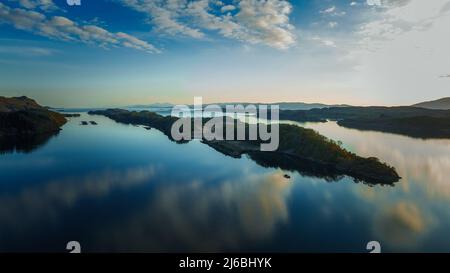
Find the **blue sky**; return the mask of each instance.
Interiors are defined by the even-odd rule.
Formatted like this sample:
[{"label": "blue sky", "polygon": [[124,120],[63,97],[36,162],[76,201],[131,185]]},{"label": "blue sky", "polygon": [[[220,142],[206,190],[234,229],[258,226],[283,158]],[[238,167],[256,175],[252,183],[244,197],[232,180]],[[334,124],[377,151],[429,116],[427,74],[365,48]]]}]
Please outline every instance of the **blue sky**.
[{"label": "blue sky", "polygon": [[0,95],[10,96],[27,95],[46,105],[70,107],[115,106],[156,102],[192,103],[194,96],[202,96],[205,102],[255,101],[261,102],[298,101],[371,105],[378,104],[390,105],[407,104],[447,96],[450,92],[450,63],[448,27],[450,23],[450,0],[386,0],[376,1],[300,0],[296,1],[266,0],[81,0],[81,6],[68,6],[65,0],[3,0],[0,4]]}]

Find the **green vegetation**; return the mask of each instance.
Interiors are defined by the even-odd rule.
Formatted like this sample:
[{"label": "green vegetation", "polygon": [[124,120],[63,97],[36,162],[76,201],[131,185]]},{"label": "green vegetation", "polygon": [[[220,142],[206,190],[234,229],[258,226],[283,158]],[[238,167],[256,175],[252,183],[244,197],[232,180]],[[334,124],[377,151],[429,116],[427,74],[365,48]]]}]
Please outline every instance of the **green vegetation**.
[{"label": "green vegetation", "polygon": [[8,98],[0,97],[0,153],[6,153],[15,151],[28,152],[44,144],[53,136],[59,133],[60,127],[66,123],[65,117],[58,113],[50,111],[46,108],[39,105],[33,100],[26,97]]},{"label": "green vegetation", "polygon": [[108,117],[113,120],[117,122],[128,124],[139,125],[143,125],[157,129],[162,132],[171,139],[171,127],[173,123],[178,119],[174,117],[162,116],[156,113],[148,111],[139,111],[141,112],[123,110],[121,109],[109,109],[107,110],[99,110],[87,112],[90,114],[101,115]]},{"label": "green vegetation", "polygon": [[291,120],[301,122],[323,122],[327,120],[336,120],[341,126],[363,130],[371,130],[405,135],[413,137],[428,138],[450,138],[450,110],[437,110],[414,107],[331,107],[333,108],[313,109],[305,111],[300,110],[294,111],[280,111],[280,120]]},{"label": "green vegetation", "polygon": [[[216,140],[210,141],[203,139],[202,142],[224,154],[237,158],[246,153],[261,166],[277,167],[289,170],[294,170],[314,176],[336,178],[342,175],[348,175],[357,180],[372,184],[392,184],[400,179],[395,169],[381,162],[375,158],[362,158],[342,148],[340,144],[325,137],[312,130],[293,125],[280,124],[280,139],[279,148],[273,152],[260,152],[261,141]],[[170,138],[171,125],[179,119],[175,117],[165,117],[158,114],[146,111],[139,112],[116,109],[108,109],[110,110],[92,111],[88,114],[104,115],[118,122],[129,124],[138,124],[158,129]]]},{"label": "green vegetation", "polygon": [[399,134],[419,138],[450,138],[450,118],[445,118],[422,116],[415,117],[395,118],[373,119],[346,119],[338,122],[339,125],[346,127],[362,130],[373,130],[383,132]]},{"label": "green vegetation", "polygon": [[64,116],[58,113],[51,111],[46,108],[39,105],[33,100],[26,97],[10,98],[0,97],[0,137],[11,137],[19,135],[45,134],[59,131],[61,126],[65,124],[67,120]]}]

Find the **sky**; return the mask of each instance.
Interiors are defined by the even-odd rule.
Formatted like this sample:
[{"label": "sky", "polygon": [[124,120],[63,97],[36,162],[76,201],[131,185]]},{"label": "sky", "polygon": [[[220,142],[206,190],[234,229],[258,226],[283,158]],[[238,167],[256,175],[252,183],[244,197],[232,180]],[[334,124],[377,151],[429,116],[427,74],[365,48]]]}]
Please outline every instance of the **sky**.
[{"label": "sky", "polygon": [[299,0],[295,1],[267,0],[80,0],[80,5],[68,5],[74,0],[0,0],[0,96],[29,96],[44,105],[59,107],[105,107],[164,102],[192,104],[194,96],[202,96],[204,102],[317,102],[333,104],[342,103],[357,105],[407,105],[450,96],[450,0]]}]

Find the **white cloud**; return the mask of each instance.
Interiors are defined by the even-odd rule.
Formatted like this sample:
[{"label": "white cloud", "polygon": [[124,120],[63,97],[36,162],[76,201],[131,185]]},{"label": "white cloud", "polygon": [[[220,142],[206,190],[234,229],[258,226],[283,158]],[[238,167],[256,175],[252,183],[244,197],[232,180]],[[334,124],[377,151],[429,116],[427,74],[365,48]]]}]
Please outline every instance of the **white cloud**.
[{"label": "white cloud", "polygon": [[240,30],[240,26],[236,23],[232,21],[232,17],[229,15],[217,16],[209,12],[209,0],[200,0],[188,3],[184,10],[187,15],[191,17],[190,19],[194,25],[207,30],[218,31],[222,35],[226,37],[232,38],[236,38]]},{"label": "white cloud", "polygon": [[268,1],[243,0],[239,4],[240,12],[235,16],[238,23],[245,28],[245,40],[255,43],[262,42],[271,46],[282,49],[286,48],[295,43],[295,38],[292,32],[294,27],[289,24],[289,17],[288,17],[292,10],[292,6],[286,1],[266,0]]},{"label": "white cloud", "polygon": [[346,15],[346,12],[344,11],[338,11],[336,7],[337,6],[332,6],[328,8],[323,10],[320,10],[319,13],[324,15],[337,16],[342,16]]},{"label": "white cloud", "polygon": [[236,7],[232,5],[227,5],[222,7],[221,8],[221,12],[224,13],[230,11],[232,11],[236,9]]},{"label": "white cloud", "polygon": [[379,48],[385,48],[396,41],[404,39],[405,37],[413,35],[410,41],[417,45],[421,44],[422,48],[437,48],[450,39],[445,39],[446,35],[444,31],[441,35],[436,34],[424,41],[423,38],[442,26],[444,22],[450,15],[449,10],[445,11],[445,7],[450,4],[449,0],[422,1],[418,0],[403,0],[395,1],[391,0],[389,1],[384,1],[385,9],[380,16],[373,20],[362,25],[357,33],[361,39],[361,44],[367,48],[373,50]]},{"label": "white cloud", "polygon": [[332,47],[336,47],[336,45],[334,41],[330,40],[322,40],[322,43],[326,46]]},{"label": "white cloud", "polygon": [[158,51],[155,47],[148,43],[135,37],[128,34],[121,32],[119,32],[115,34],[120,39],[121,39],[124,46],[140,50],[142,50],[150,52],[158,52]]},{"label": "white cloud", "polygon": [[0,54],[17,55],[29,57],[30,56],[36,57],[45,56],[51,56],[55,54],[56,52],[55,50],[47,48],[28,46],[0,46]]},{"label": "white cloud", "polygon": [[52,1],[54,0],[10,0],[12,1],[19,2],[19,4],[23,7],[27,9],[40,9],[45,11],[49,11],[56,10],[58,9],[57,5]]},{"label": "white cloud", "polygon": [[332,6],[328,8],[320,11],[320,13],[324,14],[328,14],[333,13],[336,9],[336,7],[334,6]]},{"label": "white cloud", "polygon": [[328,26],[331,28],[336,28],[334,27],[338,26],[338,22],[332,21],[328,23]]},{"label": "white cloud", "polygon": [[[198,0],[194,1],[180,0],[119,0],[125,5],[148,15],[154,29],[158,32],[173,35],[182,35],[194,38],[206,38],[205,31],[215,31],[225,37],[234,39],[252,44],[265,44],[274,48],[285,49],[291,46],[295,43],[295,39],[293,31],[293,27],[289,22],[289,16],[292,11],[292,6],[288,1],[278,0],[267,0],[263,1],[255,0],[235,0],[233,6],[229,5],[225,5],[221,2],[210,0]],[[225,13],[231,10],[236,10],[235,14]]]},{"label": "white cloud", "polygon": [[413,0],[401,1],[382,1],[383,7],[379,8],[378,15],[370,21],[362,25],[356,35],[359,40],[359,46],[351,50],[350,56],[361,64],[357,67],[362,76],[361,80],[366,85],[370,85],[372,89],[377,91],[379,96],[384,96],[379,92],[385,92],[385,96],[411,97],[428,99],[427,92],[432,90],[436,97],[448,95],[449,83],[437,77],[448,72],[450,61],[450,55],[447,51],[450,47],[449,29],[450,23],[450,10],[446,8],[450,5],[450,0],[437,0],[431,1]]},{"label": "white cloud", "polygon": [[78,41],[90,44],[94,44],[103,47],[113,47],[122,46],[129,47],[150,52],[159,52],[154,46],[133,36],[122,33],[113,33],[100,27],[93,25],[81,25],[65,17],[59,16],[48,17],[42,13],[36,11],[10,7],[0,3],[0,23],[12,24],[16,29],[25,30],[43,36],[58,40],[71,41]]},{"label": "white cloud", "polygon": [[199,29],[188,26],[178,21],[178,19],[184,16],[183,12],[187,7],[187,1],[181,0],[170,0],[166,1],[158,0],[119,0],[125,5],[143,13],[149,15],[151,21],[154,25],[154,30],[172,35],[182,34],[190,37],[199,38],[203,38],[204,34]]},{"label": "white cloud", "polygon": [[330,39],[324,38],[317,36],[313,36],[315,37],[311,37],[310,40],[319,42],[320,44],[324,46],[336,48],[337,47],[335,42],[334,41]]}]

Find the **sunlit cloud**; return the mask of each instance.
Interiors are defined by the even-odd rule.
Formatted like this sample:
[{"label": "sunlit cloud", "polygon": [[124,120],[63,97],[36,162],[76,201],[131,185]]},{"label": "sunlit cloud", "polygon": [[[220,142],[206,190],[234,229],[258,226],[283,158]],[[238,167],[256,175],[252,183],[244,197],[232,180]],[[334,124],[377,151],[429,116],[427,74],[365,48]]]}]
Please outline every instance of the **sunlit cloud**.
[{"label": "sunlit cloud", "polygon": [[431,224],[431,220],[422,212],[418,206],[412,203],[404,202],[399,202],[393,205],[385,205],[375,218],[374,227],[375,232],[384,244],[387,244],[391,247],[397,249],[409,249],[413,248],[419,244],[421,239],[432,229]]},{"label": "sunlit cloud", "polygon": [[293,31],[294,27],[289,22],[289,16],[292,11],[292,6],[288,1],[272,0],[265,1],[249,0],[239,0],[233,5],[225,5],[221,2],[209,0],[187,1],[188,0],[174,1],[132,0],[120,0],[124,5],[141,12],[147,15],[154,29],[159,32],[171,35],[182,35],[197,39],[206,37],[205,31],[215,31],[224,37],[252,44],[265,44],[272,47],[280,49],[287,49],[295,43],[295,37]]},{"label": "sunlit cloud", "polygon": [[0,24],[3,23],[9,24],[20,30],[28,31],[38,35],[61,41],[76,41],[107,48],[123,46],[137,49],[152,53],[160,51],[147,42],[122,32],[116,33],[111,32],[103,28],[93,25],[83,25],[62,16],[56,16],[48,17],[43,13],[37,11],[18,8],[11,8],[8,6],[0,3]]},{"label": "sunlit cloud", "polygon": [[44,11],[52,11],[57,10],[60,8],[52,1],[54,0],[11,0],[9,1],[17,2],[20,4],[19,5],[27,9],[40,9]]}]

